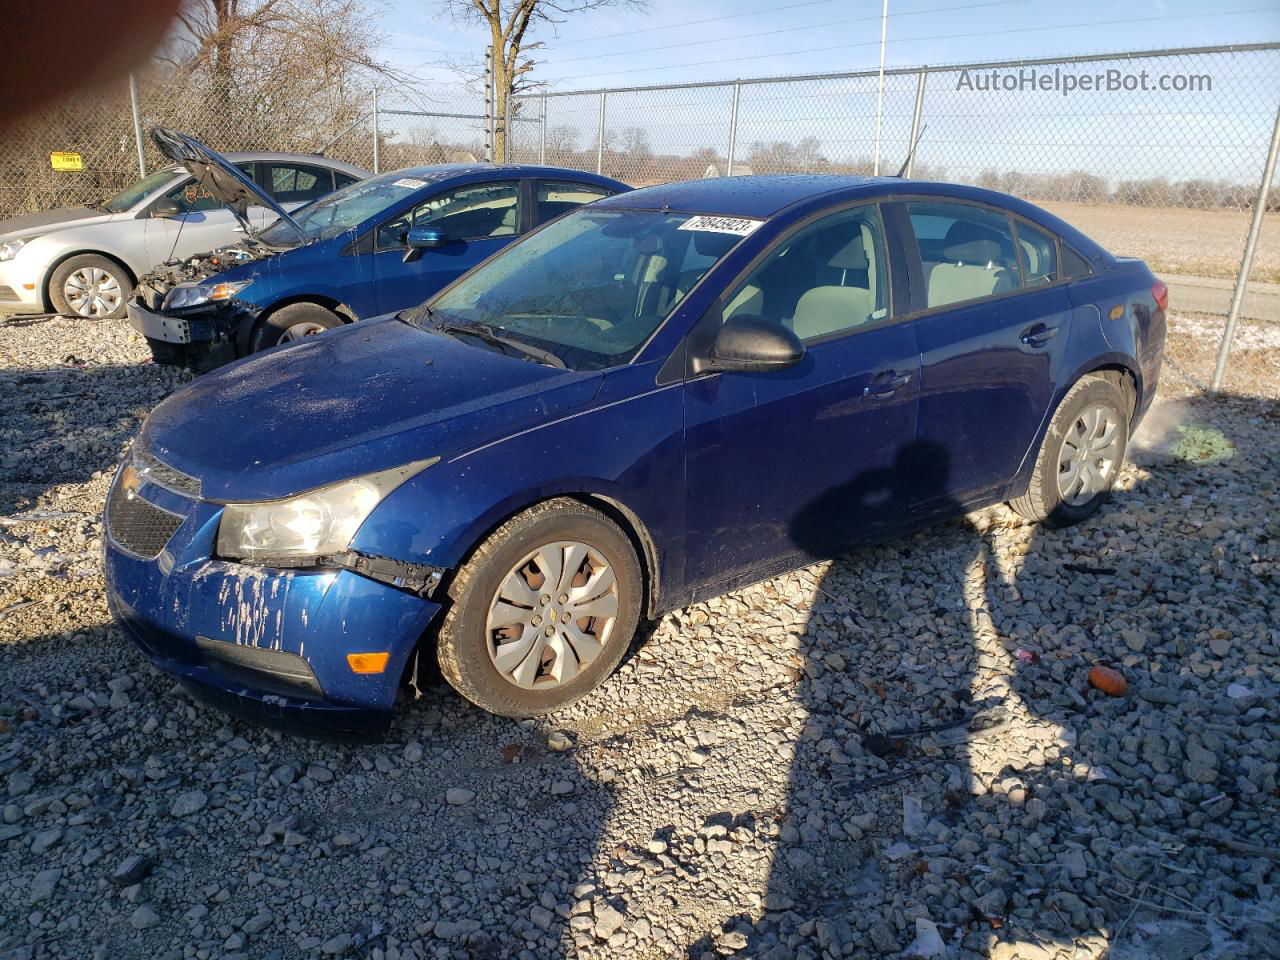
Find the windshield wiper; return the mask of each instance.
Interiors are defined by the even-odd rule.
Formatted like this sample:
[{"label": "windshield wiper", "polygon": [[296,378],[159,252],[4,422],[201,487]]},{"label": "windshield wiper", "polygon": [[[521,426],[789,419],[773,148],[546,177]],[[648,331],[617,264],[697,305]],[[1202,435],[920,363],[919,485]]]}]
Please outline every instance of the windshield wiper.
[{"label": "windshield wiper", "polygon": [[491,325],[476,321],[435,321],[428,307],[427,315],[437,330],[446,333],[460,333],[472,336],[495,345],[511,348],[538,362],[562,369],[567,369],[565,362],[553,353],[523,342],[503,336]]},{"label": "windshield wiper", "polygon": [[441,323],[434,311],[425,302],[415,307],[405,309],[395,315],[397,320],[417,326],[424,319],[428,321],[433,329],[441,331]]}]

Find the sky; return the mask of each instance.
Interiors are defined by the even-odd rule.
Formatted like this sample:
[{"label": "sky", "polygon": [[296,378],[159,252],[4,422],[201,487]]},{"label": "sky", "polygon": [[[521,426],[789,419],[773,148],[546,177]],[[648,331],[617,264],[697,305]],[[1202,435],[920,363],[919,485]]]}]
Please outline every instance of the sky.
[{"label": "sky", "polygon": [[[562,90],[872,68],[878,64],[881,3],[877,0],[650,0],[646,11],[601,8],[554,27],[542,26],[533,38],[545,42],[534,77]],[[1172,0],[1142,0],[1126,5],[1110,0],[1077,0],[1070,4],[1040,0],[976,0],[890,0],[886,65],[915,65],[1280,39],[1280,0],[1224,0],[1219,4]],[[449,58],[478,60],[488,39],[485,30],[458,25],[438,13],[441,5],[431,0],[392,0],[383,24],[388,39],[379,53],[388,61],[430,82],[455,83],[458,75],[444,64]]]},{"label": "sky", "polygon": [[[1045,174],[1085,170],[1115,181],[1153,177],[1223,179],[1242,184],[1256,178],[1280,97],[1280,53],[1132,61],[1135,70],[1208,72],[1212,92],[1102,93],[1069,96],[1038,91],[989,94],[961,91],[957,73],[930,73],[924,111],[927,128],[916,157],[947,179],[972,178],[990,168]],[[553,92],[874,69],[879,57],[881,0],[652,0],[644,11],[603,8],[537,31],[531,39],[544,41],[533,78]],[[1073,0],[889,0],[886,68],[1280,40],[1280,0],[1224,0],[1214,5],[1178,0]],[[876,80],[871,78],[743,86],[737,129],[738,159],[758,145],[816,137],[832,162],[867,162],[876,148]],[[454,61],[480,62],[488,33],[441,17],[437,0],[389,0],[381,57],[421,79],[412,108],[471,113],[479,109],[475,93],[462,94]],[[730,87],[611,94],[606,129],[642,128],[658,154],[684,157],[709,146],[725,154],[730,136]],[[907,152],[916,86],[914,76],[887,77],[881,117],[880,157],[891,170]],[[598,97],[548,97],[547,126],[574,131],[573,150],[593,150],[598,122]],[[395,120],[402,134],[425,124],[444,140],[464,142],[478,138],[479,126],[462,120]],[[537,141],[536,122],[516,129]]]}]

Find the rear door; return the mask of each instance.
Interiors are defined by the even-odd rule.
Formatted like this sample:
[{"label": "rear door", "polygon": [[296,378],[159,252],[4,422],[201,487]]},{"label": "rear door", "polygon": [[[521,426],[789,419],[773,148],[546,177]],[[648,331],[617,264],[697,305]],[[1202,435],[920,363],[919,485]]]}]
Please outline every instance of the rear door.
[{"label": "rear door", "polygon": [[921,443],[939,452],[941,473],[913,485],[912,513],[947,511],[1003,495],[1033,443],[1062,377],[1072,309],[1065,285],[1060,281],[1056,239],[997,208],[950,200],[919,200],[895,205],[894,215],[914,244],[908,242],[921,370],[918,437]]},{"label": "rear door", "polygon": [[803,362],[790,370],[762,373],[718,373],[694,378],[686,384],[687,576],[701,597],[718,591],[717,584],[769,572],[802,556],[828,556],[844,545],[897,525],[905,517],[918,399],[918,358],[913,325],[892,315],[884,228],[876,206],[868,204],[825,215],[781,239],[703,322],[717,324],[737,314],[757,315],[792,328],[807,346]]},{"label": "rear door", "polygon": [[[382,313],[403,309],[421,302],[453,280],[512,241],[521,232],[521,180],[513,179],[466,184],[444,189],[377,227],[374,231],[372,257],[376,311]],[[410,227],[434,226],[444,232],[447,241],[438,248],[410,253],[405,240]]]}]

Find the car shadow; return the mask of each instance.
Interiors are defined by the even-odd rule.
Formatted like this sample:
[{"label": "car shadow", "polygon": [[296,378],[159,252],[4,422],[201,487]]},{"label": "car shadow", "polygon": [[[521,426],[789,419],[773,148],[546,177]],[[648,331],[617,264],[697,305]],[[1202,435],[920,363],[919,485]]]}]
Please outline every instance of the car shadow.
[{"label": "car shadow", "polygon": [[[1198,623],[1176,626],[1178,590],[1154,573],[1134,537],[1158,503],[1176,495],[1213,514],[1210,466],[1173,463],[1158,443],[1142,450],[1101,512],[1064,531],[1023,524],[1003,507],[986,510],[836,559],[822,575],[798,653],[806,662],[795,691],[808,716],[787,777],[787,798],[761,909],[730,919],[686,951],[695,960],[718,956],[729,933],[746,943],[739,956],[778,958],[854,955],[1049,957],[1064,948],[1102,955],[1140,927],[1151,955],[1166,955],[1187,942],[1229,944],[1245,923],[1208,912],[1215,899],[1187,900],[1184,876],[1202,869],[1206,850],[1229,840],[1208,838],[1198,829],[1235,804],[1266,801],[1241,795],[1239,775],[1261,761],[1258,745],[1233,745],[1221,734],[1201,733],[1187,703],[1196,695],[1168,672],[1194,653]],[[1180,761],[1192,740],[1225,759],[1197,784]],[[1094,665],[1117,667],[1130,681],[1127,695],[1110,698],[1087,682]],[[1188,569],[1226,563],[1213,539],[1194,539]],[[1270,450],[1249,449],[1253,469],[1280,464],[1280,432],[1269,432]],[[859,476],[832,496],[854,495],[903,477]],[[939,489],[945,488],[946,464],[934,451],[914,451],[905,461],[933,464]],[[1240,573],[1245,604],[1264,584],[1258,574]],[[1240,896],[1241,884],[1219,875],[1219,894]],[[1280,423],[1280,405],[1270,403],[1263,417]],[[1208,713],[1238,709],[1229,703],[1214,703]]]},{"label": "car shadow", "polygon": [[47,490],[56,486],[85,482],[101,471],[111,469],[155,404],[191,378],[183,372],[158,368],[150,364],[97,363],[94,359],[67,353],[59,366],[0,370],[0,409],[4,409],[6,444],[13,457],[0,484],[0,516],[31,508]]}]

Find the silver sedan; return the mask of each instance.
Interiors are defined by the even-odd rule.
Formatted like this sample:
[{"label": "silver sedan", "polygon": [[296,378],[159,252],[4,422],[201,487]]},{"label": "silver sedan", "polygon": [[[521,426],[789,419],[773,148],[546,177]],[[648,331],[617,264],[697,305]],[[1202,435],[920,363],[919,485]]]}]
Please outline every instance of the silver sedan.
[{"label": "silver sedan", "polygon": [[[112,318],[122,316],[135,279],[157,264],[234,243],[244,232],[233,213],[180,166],[169,166],[148,175],[101,203],[34,213],[0,221],[0,313],[39,313],[49,311],[92,318]],[[369,175],[366,170],[321,156],[265,152],[224,154],[287,211]],[[249,207],[248,218],[255,228],[266,226],[276,216],[264,206]]]}]

